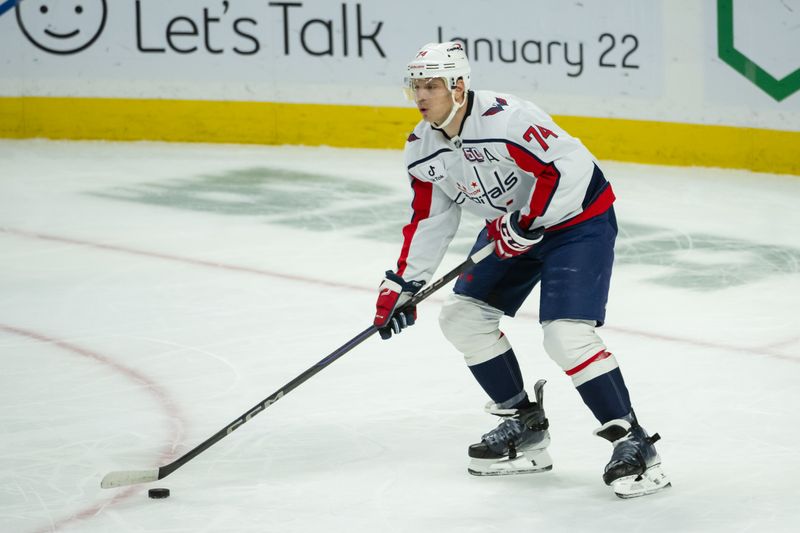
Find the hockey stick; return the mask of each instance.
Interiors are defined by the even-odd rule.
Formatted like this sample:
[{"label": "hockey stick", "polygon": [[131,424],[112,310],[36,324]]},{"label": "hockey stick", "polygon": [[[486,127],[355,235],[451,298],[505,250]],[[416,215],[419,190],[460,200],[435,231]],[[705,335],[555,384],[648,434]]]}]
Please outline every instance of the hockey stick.
[{"label": "hockey stick", "polygon": [[[379,330],[372,325],[366,329],[275,392],[196,447],[174,461],[156,469],[113,471],[105,475],[101,482],[101,488],[111,488],[156,481],[164,478],[221,440],[326,367],[353,349]],[[417,305],[453,279],[482,260],[493,252],[494,243],[490,242],[442,277],[414,295],[403,307],[411,307]]]}]

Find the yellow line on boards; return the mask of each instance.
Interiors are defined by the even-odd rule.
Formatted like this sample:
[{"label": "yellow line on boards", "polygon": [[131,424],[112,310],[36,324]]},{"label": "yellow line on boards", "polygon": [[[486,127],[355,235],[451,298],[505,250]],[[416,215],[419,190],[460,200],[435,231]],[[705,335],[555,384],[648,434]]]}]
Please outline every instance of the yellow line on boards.
[{"label": "yellow line on boards", "polygon": [[[221,143],[325,145],[339,147],[400,149],[419,118],[417,110],[406,108],[261,102],[96,98],[0,97],[0,138],[36,138],[125,141],[142,140],[185,142],[217,142]],[[564,116],[555,116],[559,125],[582,140],[597,157],[602,159],[653,164],[739,168],[765,172],[800,174],[800,132],[622,119]]]},{"label": "yellow line on boards", "polygon": [[32,138],[37,137],[78,140],[97,139],[118,141],[145,140],[185,142],[210,142],[256,144],[298,144],[374,148],[401,148],[416,121],[415,110],[395,108],[254,102],[92,98],[56,98],[25,97],[21,98],[0,98],[0,137],[15,138]]},{"label": "yellow line on boards", "polygon": [[556,116],[558,124],[575,136],[580,137],[586,146],[600,159],[656,164],[687,166],[701,166],[745,169],[762,172],[795,174],[800,176],[800,132],[724,126],[675,123],[638,120]]}]

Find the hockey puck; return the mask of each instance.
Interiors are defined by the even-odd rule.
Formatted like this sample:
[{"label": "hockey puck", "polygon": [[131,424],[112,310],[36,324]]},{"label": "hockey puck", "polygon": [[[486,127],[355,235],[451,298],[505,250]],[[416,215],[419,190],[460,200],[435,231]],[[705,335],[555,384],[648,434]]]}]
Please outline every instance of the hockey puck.
[{"label": "hockey puck", "polygon": [[154,499],[162,499],[170,497],[170,490],[166,488],[152,488],[154,489],[149,489],[148,494],[149,498]]}]

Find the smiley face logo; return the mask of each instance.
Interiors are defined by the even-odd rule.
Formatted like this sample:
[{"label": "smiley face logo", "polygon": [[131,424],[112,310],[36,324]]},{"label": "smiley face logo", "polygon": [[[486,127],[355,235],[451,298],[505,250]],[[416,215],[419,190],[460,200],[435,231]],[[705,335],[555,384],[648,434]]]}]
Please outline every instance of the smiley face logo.
[{"label": "smiley face logo", "polygon": [[95,42],[105,27],[107,12],[106,0],[28,0],[18,3],[16,13],[18,24],[29,41],[39,48],[50,53],[64,55],[80,52]]}]

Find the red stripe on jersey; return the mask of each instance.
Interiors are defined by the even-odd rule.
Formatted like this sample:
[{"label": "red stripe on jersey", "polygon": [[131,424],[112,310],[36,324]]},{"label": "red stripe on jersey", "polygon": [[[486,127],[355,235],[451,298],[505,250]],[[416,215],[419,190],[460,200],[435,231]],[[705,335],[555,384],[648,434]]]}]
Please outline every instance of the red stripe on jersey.
[{"label": "red stripe on jersey", "polygon": [[576,216],[558,225],[547,228],[545,232],[555,231],[579,224],[584,221],[604,213],[609,209],[615,200],[615,196],[609,183],[604,190],[598,196],[586,209]]},{"label": "red stripe on jersey", "polygon": [[402,231],[403,237],[403,245],[401,249],[401,253],[397,263],[398,267],[396,274],[402,277],[407,265],[407,260],[412,240],[416,231],[420,221],[429,218],[432,201],[433,184],[429,182],[425,182],[417,179],[411,176],[411,186],[414,193],[414,197],[411,204],[413,212],[411,222],[404,227]]},{"label": "red stripe on jersey", "polygon": [[529,228],[533,219],[544,214],[556,190],[560,177],[560,173],[553,163],[545,163],[526,151],[513,144],[506,143],[507,150],[519,168],[536,176],[537,180],[529,205],[529,213],[519,218],[520,224],[525,229]]},{"label": "red stripe on jersey", "polygon": [[569,377],[579,372],[584,369],[588,366],[593,363],[607,358],[612,355],[609,351],[602,350],[590,358],[579,365],[565,372]]}]

